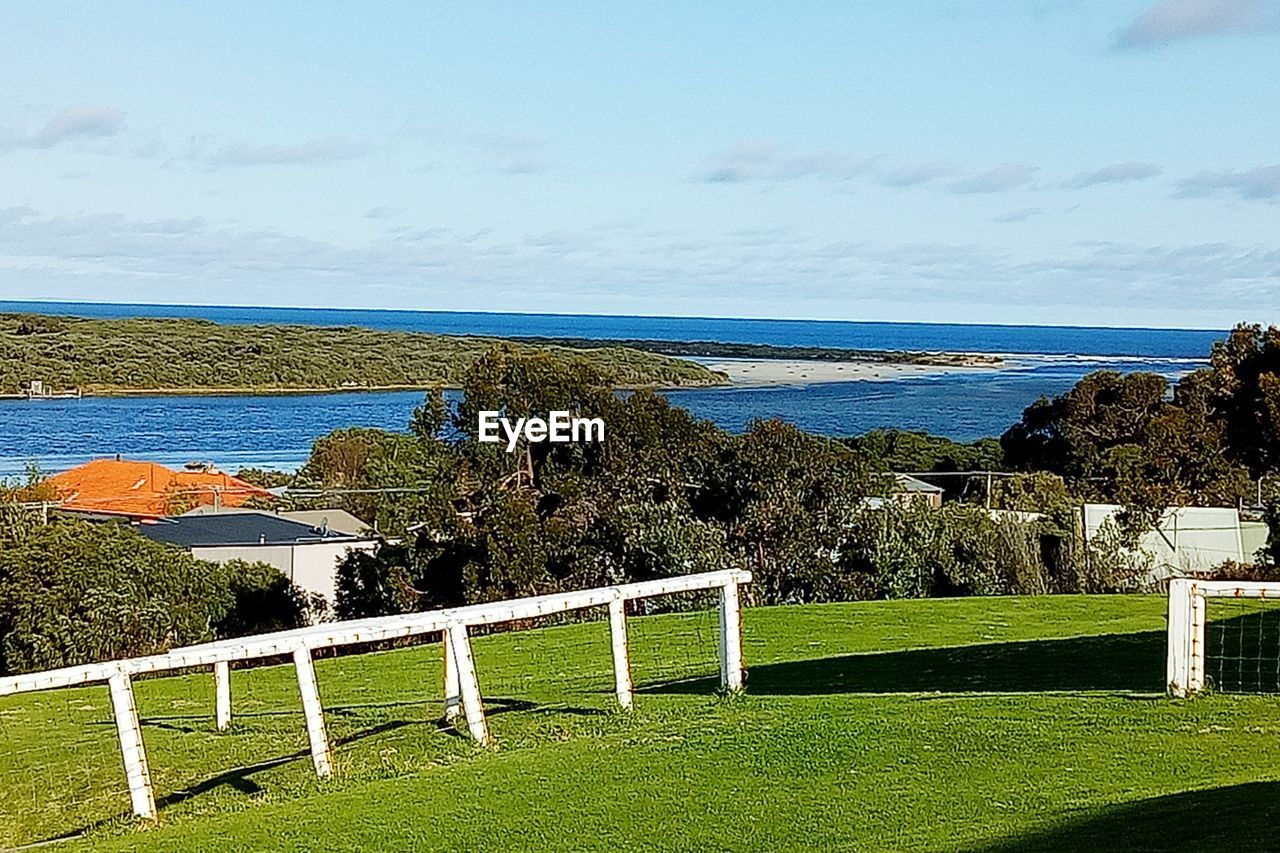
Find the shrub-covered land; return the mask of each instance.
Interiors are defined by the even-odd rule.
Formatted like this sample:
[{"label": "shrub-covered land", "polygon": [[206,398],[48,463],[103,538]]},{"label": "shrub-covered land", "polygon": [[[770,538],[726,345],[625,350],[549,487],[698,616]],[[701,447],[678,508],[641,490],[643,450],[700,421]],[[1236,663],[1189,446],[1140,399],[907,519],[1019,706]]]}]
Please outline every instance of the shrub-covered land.
[{"label": "shrub-covered land", "polygon": [[306,625],[318,606],[272,565],[237,562],[220,565],[195,559],[184,551],[150,541],[123,524],[87,522],[55,516],[47,525],[12,503],[0,502],[0,675],[162,652],[171,648],[216,639]]},{"label": "shrub-covered land", "polygon": [[[234,326],[193,319],[93,319],[25,314],[0,314],[0,393],[16,394],[33,379],[57,389],[99,393],[138,391],[165,392],[241,392],[452,387],[458,385],[471,362],[495,345],[493,339],[372,330],[354,327],[316,327],[285,325]],[[522,354],[549,353],[559,358],[591,365],[616,386],[692,386],[718,384],[724,377],[699,365],[673,357],[606,344],[589,350],[510,343],[511,350]]]},{"label": "shrub-covered land", "polygon": [[596,348],[608,343],[642,351],[684,357],[763,359],[796,359],[818,361],[867,361],[894,364],[912,364],[965,367],[999,367],[1005,362],[1000,356],[986,354],[858,349],[835,347],[759,344],[709,341],[678,341],[647,339],[620,339],[607,342],[595,339],[522,336],[515,340],[544,345],[578,348]]}]

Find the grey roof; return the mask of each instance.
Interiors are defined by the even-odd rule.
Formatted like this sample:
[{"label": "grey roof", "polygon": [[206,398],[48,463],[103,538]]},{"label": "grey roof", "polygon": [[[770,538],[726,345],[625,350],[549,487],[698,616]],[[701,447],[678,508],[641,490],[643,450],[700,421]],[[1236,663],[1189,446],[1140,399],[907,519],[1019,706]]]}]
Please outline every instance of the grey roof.
[{"label": "grey roof", "polygon": [[944,493],[943,488],[908,475],[899,473],[894,475],[900,489],[906,492],[939,493]]},{"label": "grey roof", "polygon": [[324,509],[322,510],[288,510],[277,513],[280,517],[317,527],[326,527],[335,532],[353,535],[365,535],[373,532],[372,527],[347,511],[340,509]]},{"label": "grey roof", "polygon": [[242,514],[251,512],[263,515],[295,521],[313,527],[326,527],[333,532],[355,536],[362,536],[373,532],[372,527],[347,511],[340,509],[306,510],[248,510],[237,508],[218,508],[211,505],[201,505],[182,514],[179,518],[218,514]]},{"label": "grey roof", "polygon": [[151,540],[188,548],[203,547],[261,545],[291,545],[324,542],[358,541],[358,537],[319,528],[266,513],[254,512],[223,512],[213,514],[174,517],[137,525],[137,531]]}]

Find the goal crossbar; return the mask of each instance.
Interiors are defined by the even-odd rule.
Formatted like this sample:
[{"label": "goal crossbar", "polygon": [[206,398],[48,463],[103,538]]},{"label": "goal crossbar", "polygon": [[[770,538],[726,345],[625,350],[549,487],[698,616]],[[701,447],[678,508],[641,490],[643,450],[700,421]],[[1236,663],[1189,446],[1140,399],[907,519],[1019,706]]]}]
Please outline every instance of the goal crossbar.
[{"label": "goal crossbar", "polygon": [[489,737],[469,636],[470,628],[514,622],[601,606],[608,607],[617,702],[624,708],[632,707],[633,694],[626,634],[625,602],[686,592],[718,590],[720,686],[727,691],[740,691],[744,683],[739,585],[751,583],[751,572],[734,569],[422,612],[342,621],[179,648],[165,653],[0,677],[0,696],[104,682],[110,685],[114,715],[135,815],[146,818],[155,817],[155,804],[131,682],[133,676],[212,666],[215,677],[216,727],[226,729],[232,719],[228,664],[284,656],[293,657],[316,774],[323,777],[332,773],[332,761],[312,659],[313,651],[439,633],[444,639],[445,717],[451,721],[461,714],[472,737],[487,745]]},{"label": "goal crossbar", "polygon": [[1205,684],[1206,654],[1207,599],[1214,598],[1273,600],[1280,602],[1280,583],[1272,582],[1211,581],[1176,577],[1170,581],[1168,607],[1167,644],[1167,684],[1169,694],[1176,697],[1186,697],[1204,689]]}]

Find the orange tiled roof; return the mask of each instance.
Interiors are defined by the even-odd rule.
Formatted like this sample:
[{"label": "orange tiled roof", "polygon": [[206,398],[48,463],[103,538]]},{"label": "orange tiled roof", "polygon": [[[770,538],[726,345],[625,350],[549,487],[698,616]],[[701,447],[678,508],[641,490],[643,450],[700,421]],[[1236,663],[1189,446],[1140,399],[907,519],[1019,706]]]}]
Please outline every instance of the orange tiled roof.
[{"label": "orange tiled roof", "polygon": [[142,517],[160,517],[201,505],[213,505],[217,496],[224,507],[238,507],[255,497],[271,497],[270,493],[243,480],[216,470],[176,471],[155,463],[112,459],[98,459],[74,469],[51,476],[47,482],[62,496],[64,509],[121,514]]}]

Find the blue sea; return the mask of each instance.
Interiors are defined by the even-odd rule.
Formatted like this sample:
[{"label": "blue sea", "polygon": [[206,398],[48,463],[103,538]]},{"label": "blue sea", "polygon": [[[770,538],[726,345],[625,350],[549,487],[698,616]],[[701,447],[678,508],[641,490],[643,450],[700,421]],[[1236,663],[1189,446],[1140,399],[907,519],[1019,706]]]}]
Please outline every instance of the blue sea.
[{"label": "blue sea", "polygon": [[[754,418],[781,417],[809,430],[832,435],[851,435],[882,427],[922,430],[963,440],[1000,435],[1036,397],[1061,393],[1092,370],[1154,371],[1174,378],[1203,364],[1212,345],[1224,332],[1181,330],[566,315],[138,305],[0,301],[0,312],[23,311],[102,317],[142,316],[199,317],[222,323],[289,323],[478,335],[694,340],[875,349],[1004,353],[1006,369],[907,377],[894,380],[670,391],[671,401],[730,430],[741,430]],[[336,428],[355,425],[403,429],[420,393],[358,393],[240,397],[156,397],[0,402],[0,476],[13,476],[33,462],[46,471],[62,470],[98,456],[117,454],[176,465],[195,459],[213,461],[228,471],[250,466],[292,469],[303,463],[313,440]]]}]

